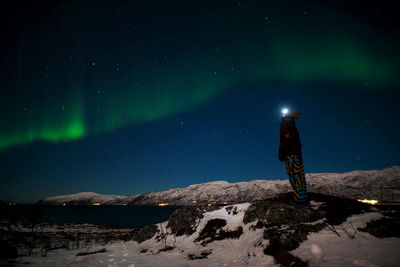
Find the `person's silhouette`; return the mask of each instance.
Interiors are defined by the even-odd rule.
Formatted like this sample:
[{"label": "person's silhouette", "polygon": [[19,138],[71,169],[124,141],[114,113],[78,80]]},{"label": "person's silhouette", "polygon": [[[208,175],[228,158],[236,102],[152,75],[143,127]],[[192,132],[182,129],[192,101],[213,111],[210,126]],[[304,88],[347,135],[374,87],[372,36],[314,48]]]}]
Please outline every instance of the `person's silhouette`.
[{"label": "person's silhouette", "polygon": [[300,118],[300,113],[296,111],[288,111],[286,108],[283,112],[283,117],[280,126],[280,141],[279,152],[278,156],[279,160],[285,162],[287,172],[289,176],[289,180],[291,185],[293,189],[293,195],[296,202],[301,203],[309,203],[303,163],[300,138],[299,133],[296,127],[295,120],[296,119]]}]

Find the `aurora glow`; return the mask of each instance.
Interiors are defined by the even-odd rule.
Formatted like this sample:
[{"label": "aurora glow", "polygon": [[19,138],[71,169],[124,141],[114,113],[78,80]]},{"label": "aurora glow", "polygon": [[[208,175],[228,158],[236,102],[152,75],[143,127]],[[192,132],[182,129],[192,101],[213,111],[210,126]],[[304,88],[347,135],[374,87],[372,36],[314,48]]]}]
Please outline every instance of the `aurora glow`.
[{"label": "aurora glow", "polygon": [[[285,7],[265,4],[261,13],[258,5],[248,6],[243,14],[234,6],[230,6],[229,11],[216,10],[216,19],[208,21],[209,17],[197,17],[199,21],[188,26],[196,30],[182,49],[171,46],[171,37],[166,33],[156,37],[157,43],[152,38],[139,40],[152,51],[129,60],[113,52],[108,56],[107,49],[126,50],[127,55],[142,53],[137,41],[141,33],[132,34],[128,39],[122,37],[121,42],[107,43],[109,38],[107,34],[96,35],[97,39],[93,41],[79,32],[75,33],[68,28],[68,24],[83,25],[82,32],[88,27],[94,27],[94,33],[100,34],[107,22],[103,21],[106,6],[103,2],[92,15],[94,20],[87,20],[85,11],[74,21],[55,20],[56,26],[45,26],[41,23],[32,25],[27,32],[18,35],[17,65],[11,64],[18,73],[16,78],[3,85],[7,91],[17,91],[11,95],[16,103],[26,95],[25,102],[11,106],[2,104],[2,114],[7,114],[13,122],[2,128],[0,134],[0,148],[29,143],[36,140],[42,140],[55,142],[72,140],[115,130],[125,126],[169,117],[200,105],[216,96],[222,91],[244,83],[271,80],[280,80],[293,83],[327,80],[335,80],[383,85],[398,82],[399,72],[396,66],[398,58],[385,53],[396,48],[387,41],[375,43],[370,38],[388,39],[388,37],[372,31],[356,19],[342,13],[342,9],[324,10],[320,7],[314,7],[317,16],[303,15],[295,9],[286,12],[280,17],[275,16]],[[175,21],[168,21],[168,16],[156,10],[154,25],[148,28],[146,34],[150,36],[159,32],[158,26],[164,29],[175,27]],[[243,31],[238,14],[248,21],[251,32]],[[229,21],[229,26],[214,25],[221,20]],[[66,16],[76,10],[65,8],[62,12]],[[253,13],[260,21],[256,22],[248,16]],[[39,91],[42,97],[27,98]],[[55,18],[48,16],[43,23],[49,23]],[[260,13],[266,14],[267,19],[263,22]],[[38,35],[42,42],[31,40]],[[7,93],[2,99],[9,101],[10,97]],[[80,7],[88,8],[85,2]]]},{"label": "aurora glow", "polygon": [[[392,110],[398,95],[400,82],[399,21],[394,4],[371,1],[238,1],[186,1],[182,0],[114,1],[78,1],[48,0],[39,2],[6,0],[0,19],[6,29],[2,35],[0,69],[0,157],[8,178],[19,182],[33,177],[44,183],[49,192],[58,187],[52,179],[64,181],[64,186],[68,186],[70,177],[78,177],[88,185],[95,175],[106,185],[109,178],[119,176],[139,185],[139,176],[151,184],[142,186],[142,190],[157,190],[161,187],[180,186],[213,178],[280,176],[281,170],[275,163],[276,129],[282,107],[298,109],[302,114],[300,131],[314,171],[333,171],[387,167],[400,147],[392,142],[399,133],[398,127],[389,128],[397,118]],[[43,158],[42,162],[30,163],[34,157]],[[47,161],[53,162],[54,170],[48,170]],[[63,163],[71,161],[73,172]],[[12,164],[27,168],[23,172]],[[330,154],[324,162],[324,153]]]}]

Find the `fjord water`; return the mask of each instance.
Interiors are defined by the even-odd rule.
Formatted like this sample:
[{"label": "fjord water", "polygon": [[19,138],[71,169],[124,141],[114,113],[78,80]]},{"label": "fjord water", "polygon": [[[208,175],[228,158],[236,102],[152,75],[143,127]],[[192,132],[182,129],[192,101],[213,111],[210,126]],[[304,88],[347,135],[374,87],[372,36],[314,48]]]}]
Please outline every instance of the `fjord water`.
[{"label": "fjord water", "polygon": [[180,206],[166,206],[162,207],[154,206],[76,206],[48,206],[26,205],[19,205],[15,206],[7,206],[0,217],[5,218],[5,217],[13,219],[25,219],[34,222],[75,223],[85,223],[122,228],[138,227],[167,221],[169,217]]}]

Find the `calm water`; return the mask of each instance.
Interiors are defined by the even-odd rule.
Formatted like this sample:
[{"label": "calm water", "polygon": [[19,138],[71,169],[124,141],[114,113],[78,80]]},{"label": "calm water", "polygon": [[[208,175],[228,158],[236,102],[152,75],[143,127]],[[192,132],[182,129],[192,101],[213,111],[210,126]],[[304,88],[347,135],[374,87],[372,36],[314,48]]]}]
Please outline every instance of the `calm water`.
[{"label": "calm water", "polygon": [[64,223],[86,223],[102,225],[110,225],[116,227],[137,227],[146,225],[159,223],[168,220],[170,215],[177,209],[181,207],[173,206],[157,207],[147,206],[45,206],[23,205],[19,205],[17,206],[10,206],[1,211],[0,217],[8,217],[40,221]]}]

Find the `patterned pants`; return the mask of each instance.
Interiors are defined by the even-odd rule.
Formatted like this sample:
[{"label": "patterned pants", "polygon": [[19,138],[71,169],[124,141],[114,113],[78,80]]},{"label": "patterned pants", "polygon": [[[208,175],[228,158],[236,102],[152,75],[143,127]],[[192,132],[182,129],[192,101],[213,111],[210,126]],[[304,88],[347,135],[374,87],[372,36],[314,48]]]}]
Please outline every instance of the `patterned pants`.
[{"label": "patterned pants", "polygon": [[293,189],[293,195],[295,200],[299,203],[307,203],[308,201],[307,187],[305,178],[303,162],[301,156],[297,155],[288,155],[285,160],[286,169],[289,176],[289,180],[291,185]]}]

